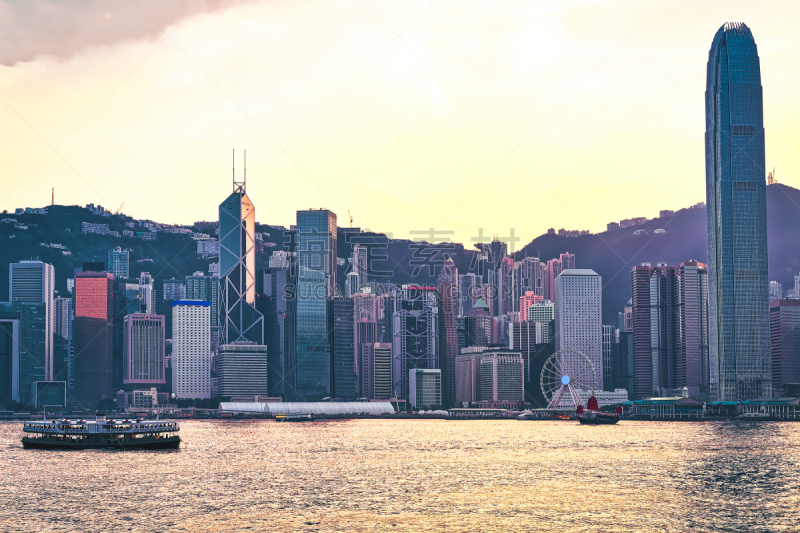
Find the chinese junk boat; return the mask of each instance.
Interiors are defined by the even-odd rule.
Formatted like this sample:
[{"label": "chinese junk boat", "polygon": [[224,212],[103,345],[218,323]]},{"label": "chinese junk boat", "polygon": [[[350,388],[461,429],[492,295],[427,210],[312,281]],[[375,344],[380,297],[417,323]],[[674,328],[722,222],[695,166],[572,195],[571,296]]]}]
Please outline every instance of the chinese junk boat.
[{"label": "chinese junk boat", "polygon": [[119,448],[146,449],[159,449],[178,448],[181,441],[178,422],[154,420],[116,420],[98,416],[95,420],[71,420],[65,419],[24,422],[22,443],[24,448],[55,449]]},{"label": "chinese junk boat", "polygon": [[588,401],[586,410],[579,404],[576,410],[576,414],[580,424],[591,425],[616,424],[619,420],[622,412],[622,408],[618,406],[616,413],[608,413],[600,412],[596,396],[591,396]]}]

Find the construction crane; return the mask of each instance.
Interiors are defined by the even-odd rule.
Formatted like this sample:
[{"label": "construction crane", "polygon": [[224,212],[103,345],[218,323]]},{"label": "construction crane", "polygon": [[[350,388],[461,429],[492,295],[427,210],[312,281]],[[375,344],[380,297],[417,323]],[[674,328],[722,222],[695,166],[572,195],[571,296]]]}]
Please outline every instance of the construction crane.
[{"label": "construction crane", "polygon": [[353,226],[353,218],[349,210],[348,209],[348,214],[350,222],[350,228],[354,227]]},{"label": "construction crane", "polygon": [[116,215],[120,214],[121,210],[124,205],[124,201],[115,212],[115,216]]}]

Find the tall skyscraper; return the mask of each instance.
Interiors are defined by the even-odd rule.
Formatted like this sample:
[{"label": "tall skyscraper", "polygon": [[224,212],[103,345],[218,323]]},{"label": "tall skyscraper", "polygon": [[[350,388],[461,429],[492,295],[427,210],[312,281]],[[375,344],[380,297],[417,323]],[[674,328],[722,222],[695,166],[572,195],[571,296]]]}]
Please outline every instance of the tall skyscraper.
[{"label": "tall skyscraper", "polygon": [[[437,299],[434,286],[406,286],[401,292],[397,291],[392,300],[392,339],[393,367],[392,371],[393,391],[399,398],[409,398],[409,371],[413,369],[439,369],[439,325]],[[440,372],[437,379],[441,379]]]},{"label": "tall skyscraper", "polygon": [[290,313],[294,317],[292,327],[293,342],[287,342],[290,372],[293,367],[297,401],[313,401],[331,395],[331,348],[329,343],[328,326],[329,301],[336,293],[336,279],[337,219],[334,213],[326,209],[297,211],[297,220],[295,244],[297,259],[295,294],[288,304],[293,307]]},{"label": "tall skyscraper", "polygon": [[74,290],[75,304],[73,329],[74,337],[74,375],[75,395],[79,400],[96,401],[112,397],[113,392],[113,275],[106,272],[83,271],[75,274],[75,286]]},{"label": "tall skyscraper", "polygon": [[179,300],[172,303],[172,380],[173,392],[177,398],[192,398],[199,399],[211,397],[211,391],[210,312],[210,306],[208,302],[193,300]]},{"label": "tall skyscraper", "polygon": [[[602,279],[597,273],[589,269],[569,269],[561,272],[555,281],[554,289],[555,301],[555,351],[560,352],[580,352],[588,358],[594,367],[594,374],[598,390],[603,390],[602,359],[602,336],[601,325]],[[581,360],[570,357],[564,361],[565,369],[570,376],[582,378],[578,382],[592,382],[588,369],[581,365],[571,369],[572,362]]]},{"label": "tall skyscraper", "polygon": [[22,261],[9,264],[9,301],[15,301],[31,303],[41,302],[45,304],[46,325],[45,334],[45,349],[44,372],[45,380],[51,380],[53,373],[53,337],[55,312],[54,305],[54,292],[55,278],[53,265],[39,261]]},{"label": "tall skyscraper", "polygon": [[329,330],[331,335],[330,343],[332,351],[332,389],[331,394],[337,398],[344,399],[354,399],[358,397],[358,381],[356,367],[354,336],[353,299],[349,298],[336,297],[331,302],[331,308],[329,312],[331,323]]},{"label": "tall skyscraper", "polygon": [[458,342],[455,321],[456,307],[458,292],[456,284],[458,277],[458,271],[453,260],[449,257],[445,262],[438,277],[437,284],[437,289],[439,313],[439,351],[440,367],[442,371],[442,401],[444,407],[449,408],[455,405],[455,389],[456,385],[455,362],[458,352]]},{"label": "tall skyscraper", "polygon": [[133,313],[124,316],[124,333],[123,384],[130,387],[165,385],[165,315],[155,315],[143,313]]},{"label": "tall skyscraper", "polygon": [[[284,380],[285,358],[285,351],[284,346],[285,340],[287,304],[285,292],[287,281],[287,271],[281,265],[257,271],[256,282],[257,301],[256,308],[264,316],[264,327],[265,343],[267,347],[268,361],[269,396],[274,397],[286,395],[286,389]],[[213,325],[212,327],[212,343],[213,341]]]},{"label": "tall skyscraper", "polygon": [[369,399],[380,399],[387,400],[392,397],[392,345],[388,343],[363,343],[361,351],[363,358],[360,372],[361,382],[361,396]]},{"label": "tall skyscraper", "polygon": [[154,314],[156,310],[156,298],[154,286],[154,280],[149,272],[142,272],[138,278],[139,290],[139,298],[141,301],[143,311],[150,314]]},{"label": "tall skyscraper", "polygon": [[173,278],[162,282],[162,297],[163,301],[173,301],[187,298],[186,297],[186,287],[183,281]]},{"label": "tall skyscraper", "polygon": [[240,341],[251,341],[259,345],[263,345],[263,317],[255,308],[256,293],[255,272],[255,208],[246,193],[245,181],[237,182],[234,177],[233,192],[219,206],[220,275],[219,280],[219,344],[228,344]]},{"label": "tall skyscraper", "polygon": [[35,405],[35,382],[44,380],[47,331],[47,308],[45,303],[11,302],[0,302],[0,402],[11,400],[29,405]]},{"label": "tall skyscraper", "polygon": [[617,340],[617,328],[612,325],[602,325],[602,367],[603,381],[606,391],[613,391],[613,360],[614,350]]},{"label": "tall skyscraper", "polygon": [[710,381],[711,400],[725,401],[771,396],[771,366],[769,346],[769,303],[766,209],[765,155],[763,119],[763,102],[759,59],[755,42],[750,30],[744,23],[726,23],[719,30],[712,41],[707,69],[705,150],[709,253]]},{"label": "tall skyscraper", "polygon": [[634,380],[635,387],[632,394],[635,399],[661,394],[664,389],[688,388],[690,396],[697,397],[708,393],[708,335],[707,270],[704,264],[694,261],[687,261],[675,267],[660,263],[655,268],[646,263],[632,269],[632,317]]},{"label": "tall skyscraper", "polygon": [[118,246],[108,251],[108,259],[107,263],[109,272],[114,275],[115,280],[120,278],[124,279],[129,277],[129,251]]}]

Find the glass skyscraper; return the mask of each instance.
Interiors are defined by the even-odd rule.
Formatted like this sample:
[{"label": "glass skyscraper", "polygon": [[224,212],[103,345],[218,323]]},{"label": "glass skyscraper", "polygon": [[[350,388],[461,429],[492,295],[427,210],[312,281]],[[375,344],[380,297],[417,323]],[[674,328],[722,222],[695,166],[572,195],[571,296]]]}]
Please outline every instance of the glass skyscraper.
[{"label": "glass skyscraper", "polygon": [[233,192],[219,207],[219,242],[220,246],[219,263],[220,269],[219,288],[219,344],[225,344],[246,341],[254,342],[259,345],[263,345],[263,316],[255,309],[255,208],[246,193],[244,182],[234,182]]},{"label": "glass skyscraper", "polygon": [[709,253],[710,390],[712,400],[726,401],[771,396],[771,369],[769,341],[768,279],[765,164],[762,94],[759,57],[752,33],[744,23],[726,23],[715,35],[710,51],[707,72],[705,144]]},{"label": "glass skyscraper", "polygon": [[331,347],[328,333],[330,308],[328,302],[336,293],[336,282],[337,216],[327,209],[297,211],[297,223],[294,235],[297,260],[294,297],[290,304],[293,308],[291,333],[295,338],[286,344],[289,348],[290,370],[293,376],[296,397],[297,401],[315,401],[331,394]]}]

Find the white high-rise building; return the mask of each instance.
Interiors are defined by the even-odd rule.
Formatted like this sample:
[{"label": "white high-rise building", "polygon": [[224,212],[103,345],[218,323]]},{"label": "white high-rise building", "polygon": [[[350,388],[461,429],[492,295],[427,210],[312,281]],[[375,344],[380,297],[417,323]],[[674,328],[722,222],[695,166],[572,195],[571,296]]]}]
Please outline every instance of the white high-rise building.
[{"label": "white high-rise building", "polygon": [[156,310],[156,306],[154,285],[154,281],[149,272],[142,272],[138,278],[139,286],[139,297],[142,303],[143,308],[143,312],[150,314],[154,314]]},{"label": "white high-rise building", "polygon": [[173,302],[172,310],[172,356],[173,392],[177,398],[211,398],[211,365],[210,304],[204,301],[194,300],[180,300]]},{"label": "white high-rise building", "polygon": [[115,279],[124,278],[129,278],[129,251],[118,246],[108,251],[108,262],[107,260],[108,272],[113,274]]},{"label": "white high-rise building", "polygon": [[[589,269],[566,269],[559,274],[554,283],[555,327],[555,352],[580,352],[586,356],[594,366],[594,374],[598,390],[603,390],[602,359],[602,327],[601,320],[602,280],[600,275]],[[592,382],[589,369],[580,362],[580,358],[568,357],[562,362],[567,373],[579,383]]]},{"label": "white high-rise building", "polygon": [[36,303],[41,302],[45,303],[46,322],[45,327],[45,361],[44,378],[46,382],[52,380],[53,372],[53,337],[55,317],[54,300],[54,287],[55,281],[53,265],[34,260],[26,260],[9,264],[9,300],[30,303]]},{"label": "white high-rise building", "polygon": [[54,334],[59,335],[65,339],[69,339],[70,322],[72,318],[72,298],[58,297],[54,299]]}]

